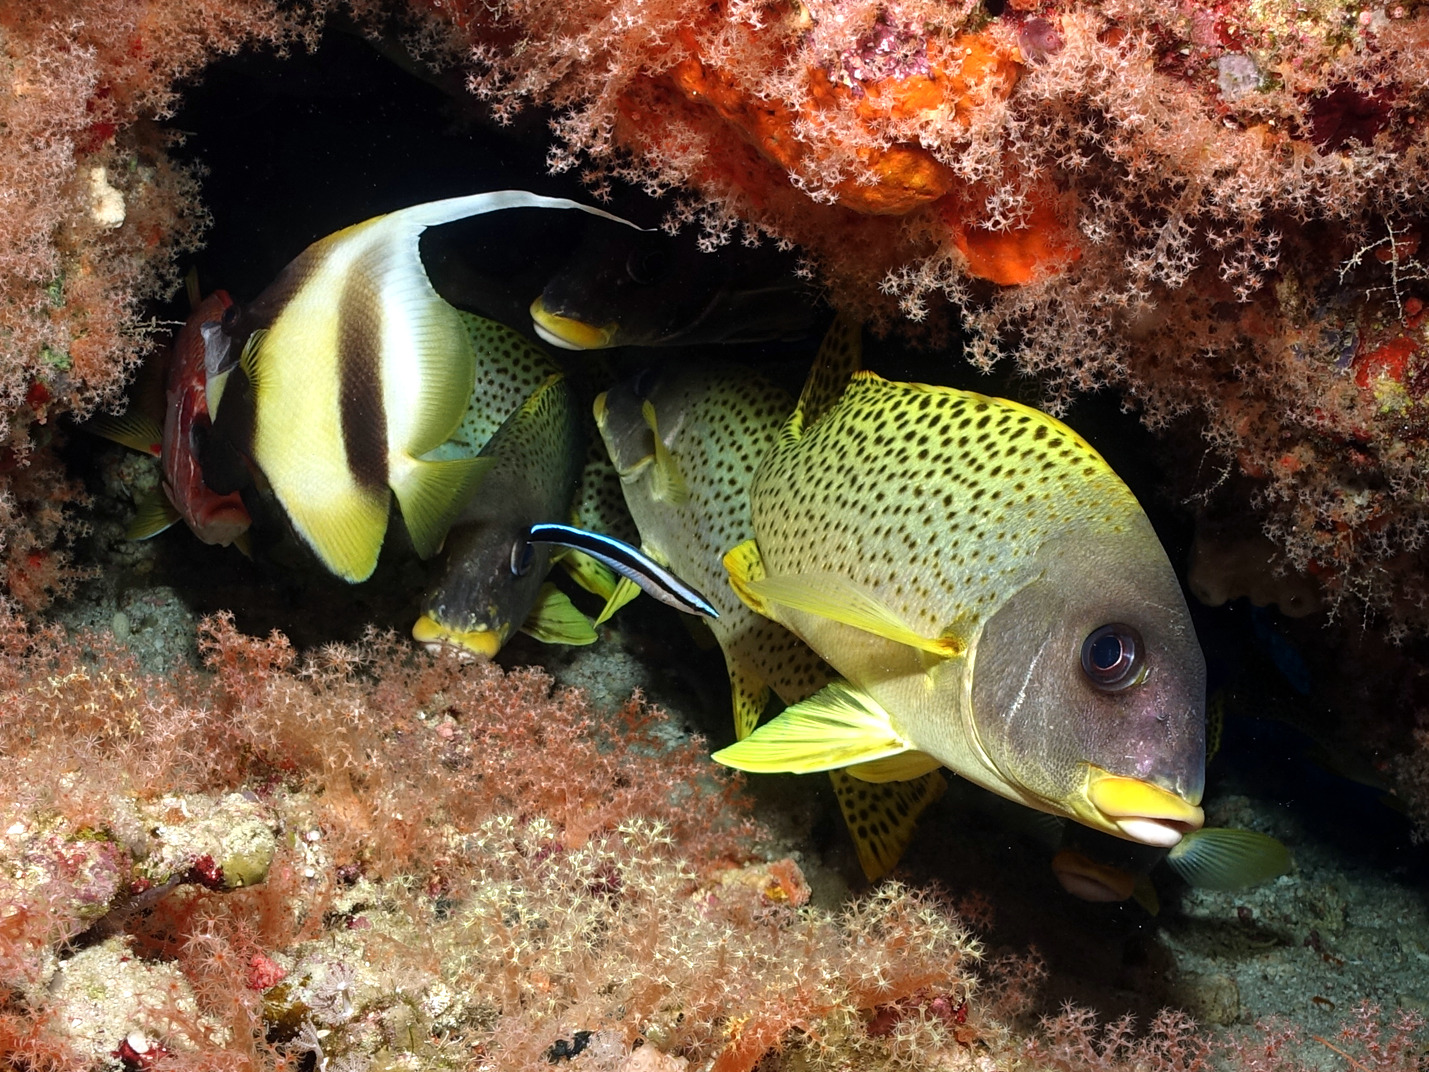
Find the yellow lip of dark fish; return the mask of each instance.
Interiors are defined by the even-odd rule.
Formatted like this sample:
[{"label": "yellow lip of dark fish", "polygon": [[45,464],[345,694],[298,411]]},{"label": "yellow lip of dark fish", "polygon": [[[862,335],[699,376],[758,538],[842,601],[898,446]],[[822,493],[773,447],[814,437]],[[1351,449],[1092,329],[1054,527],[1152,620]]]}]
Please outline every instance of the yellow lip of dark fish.
[{"label": "yellow lip of dark fish", "polygon": [[618,321],[602,325],[593,325],[580,320],[551,312],[545,308],[542,299],[538,296],[529,308],[535,331],[541,339],[551,345],[566,349],[581,350],[609,348],[619,328]]}]

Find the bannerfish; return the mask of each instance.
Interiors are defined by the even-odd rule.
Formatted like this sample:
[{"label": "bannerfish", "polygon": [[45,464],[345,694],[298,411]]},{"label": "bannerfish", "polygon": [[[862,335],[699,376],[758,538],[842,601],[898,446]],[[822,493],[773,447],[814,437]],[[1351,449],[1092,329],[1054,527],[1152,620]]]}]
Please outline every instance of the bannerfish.
[{"label": "bannerfish", "polygon": [[752,772],[842,769],[870,781],[909,777],[941,765],[1002,796],[1132,841],[1167,847],[1203,824],[1205,666],[1175,574],[1137,499],[1091,446],[1062,422],[1021,404],[945,387],[890,381],[859,371],[838,396],[814,376],[750,486],[754,537],[724,557],[733,586],[750,607],[787,627],[827,661],[842,677],[714,758]]},{"label": "bannerfish", "polygon": [[591,624],[555,586],[544,583],[551,564],[551,547],[527,540],[532,523],[569,516],[585,453],[579,407],[567,378],[560,372],[550,375],[493,435],[478,456],[488,467],[480,487],[449,529],[441,578],[423,600],[422,613],[412,630],[415,640],[428,645],[450,645],[474,655],[492,658],[517,629],[524,628],[541,640],[571,644],[593,643],[597,637]]},{"label": "bannerfish", "polygon": [[[207,485],[198,459],[210,427],[208,366],[213,363],[213,343],[231,299],[225,291],[217,290],[201,301],[193,300],[193,311],[171,344],[165,363],[162,418],[134,404],[122,418],[101,418],[91,423],[91,429],[122,444],[160,458],[163,491],[138,502],[137,512],[126,531],[128,539],[148,539],[182,520],[199,539],[208,544],[243,546],[252,519],[239,494],[219,494]],[[197,299],[197,285],[192,285],[191,299]]]},{"label": "bannerfish", "polygon": [[710,343],[743,343],[803,337],[814,323],[812,291],[794,275],[786,255],[773,250],[730,246],[709,253],[700,250],[691,236],[620,230],[594,223],[564,265],[550,279],[529,308],[535,332],[548,344],[567,349],[589,350],[620,346],[656,347]]},{"label": "bannerfish", "polygon": [[230,309],[222,322],[223,345],[238,360],[218,398],[210,447],[203,455],[204,475],[217,492],[237,491],[260,473],[297,533],[331,572],[353,583],[371,576],[385,537],[394,492],[414,549],[422,558],[433,555],[489,462],[480,458],[426,458],[457,430],[473,391],[475,360],[461,316],[433,290],[419,255],[419,238],[426,228],[501,209],[527,207],[574,209],[623,221],[577,202],[516,191],[497,191],[420,204],[370,219],[317,241],[300,254],[250,306]]},{"label": "bannerfish", "polygon": [[[733,365],[672,363],[658,372],[640,374],[595,399],[596,422],[617,472],[644,551],[705,593],[720,615],[708,624],[724,655],[730,681],[736,738],[748,738],[766,709],[771,691],[783,702],[791,705],[816,693],[835,676],[831,668],[785,627],[748,609],[731,588],[721,560],[726,551],[753,536],[748,487],[759,462],[774,445],[795,401],[784,391],[751,369]],[[872,881],[893,868],[910,839],[919,814],[943,792],[942,774],[934,770],[912,780],[870,784],[831,770],[835,791],[865,874]],[[859,328],[850,321],[839,321],[824,342],[820,361],[857,362]]]}]

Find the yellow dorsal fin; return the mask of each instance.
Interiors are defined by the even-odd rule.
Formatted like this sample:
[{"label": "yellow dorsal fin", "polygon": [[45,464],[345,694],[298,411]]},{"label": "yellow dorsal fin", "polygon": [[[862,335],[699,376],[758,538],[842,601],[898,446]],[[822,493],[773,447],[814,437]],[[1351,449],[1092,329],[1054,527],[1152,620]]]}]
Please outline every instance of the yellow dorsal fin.
[{"label": "yellow dorsal fin", "polygon": [[541,587],[537,602],[521,627],[521,631],[544,643],[577,646],[592,644],[597,640],[597,634],[590,620],[576,608],[569,598],[552,583],[546,582]]},{"label": "yellow dorsal fin", "polygon": [[652,478],[652,494],[656,500],[677,507],[689,499],[689,491],[678,466],[661,437],[653,404],[647,400],[642,403],[641,413],[653,436],[655,469]]},{"label": "yellow dorsal fin", "polygon": [[159,421],[148,415],[138,412],[132,407],[122,416],[103,415],[93,418],[84,426],[88,431],[134,450],[157,457],[162,453],[162,427]]},{"label": "yellow dorsal fin", "polygon": [[170,528],[181,519],[180,513],[172,504],[162,490],[154,490],[136,503],[136,511],[126,528],[125,535],[127,539],[137,541],[146,540]]},{"label": "yellow dorsal fin", "polygon": [[914,631],[882,602],[839,575],[823,573],[771,577],[743,582],[745,589],[765,606],[775,604],[826,618],[942,658],[955,658],[964,654],[967,645],[960,637],[949,635],[926,637]]},{"label": "yellow dorsal fin", "polygon": [[861,321],[847,313],[839,313],[825,335],[805,383],[797,405],[781,433],[781,439],[798,439],[806,429],[813,426],[842,396],[851,378],[861,365]]},{"label": "yellow dorsal fin", "polygon": [[869,697],[842,681],[834,681],[813,696],[790,707],[740,741],[713,754],[715,761],[737,769],[761,773],[806,773],[836,769],[892,756],[915,749],[893,729],[888,714]]},{"label": "yellow dorsal fin", "polygon": [[946,789],[946,782],[940,770],[933,770],[913,779],[873,784],[857,780],[844,771],[830,771],[830,778],[866,878],[871,882],[881,878],[895,867],[911,839],[918,819],[926,808],[936,801]]}]

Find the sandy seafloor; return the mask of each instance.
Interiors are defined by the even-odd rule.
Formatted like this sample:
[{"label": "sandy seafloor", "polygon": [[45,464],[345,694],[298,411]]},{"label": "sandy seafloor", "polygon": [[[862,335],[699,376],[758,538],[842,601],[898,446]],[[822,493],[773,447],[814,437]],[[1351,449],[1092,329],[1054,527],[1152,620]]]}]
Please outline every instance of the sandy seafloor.
[{"label": "sandy seafloor", "polygon": [[[1160,912],[1154,916],[1135,903],[1087,904],[1065,894],[1051,876],[1048,832],[1019,809],[956,785],[924,820],[899,876],[913,883],[938,883],[955,897],[981,892],[994,907],[994,926],[983,934],[992,952],[1038,950],[1050,969],[1042,1008],[1070,1000],[1092,1006],[1108,1019],[1129,1011],[1143,1024],[1162,1003],[1180,1004],[1211,1025],[1249,1025],[1276,1016],[1327,1037],[1361,1000],[1429,1012],[1429,921],[1425,901],[1426,855],[1412,844],[1403,813],[1347,773],[1377,758],[1358,755],[1332,730],[1312,735],[1305,728],[1334,725],[1334,711],[1318,697],[1322,680],[1336,674],[1337,640],[1361,627],[1342,620],[1327,634],[1316,620],[1261,620],[1313,669],[1308,695],[1297,690],[1242,604],[1196,612],[1198,632],[1211,655],[1211,682],[1226,697],[1226,741],[1210,770],[1206,802],[1208,823],[1255,828],[1279,837],[1295,855],[1292,873],[1262,887],[1227,894],[1189,890],[1159,867]],[[337,35],[314,57],[298,56],[285,63],[242,57],[215,70],[172,125],[189,133],[189,152],[205,167],[215,223],[209,244],[193,258],[205,290],[224,285],[240,300],[253,296],[282,264],[315,237],[393,205],[510,184],[558,194],[572,192],[542,175],[538,153],[515,142],[495,142],[443,93],[381,62],[360,43]],[[70,447],[71,465],[91,479],[93,534],[80,549],[102,572],[54,615],[70,625],[115,631],[156,672],[194,658],[194,625],[202,613],[231,608],[248,633],[282,629],[300,646],[355,638],[361,625],[409,629],[424,579],[416,565],[387,563],[375,583],[355,589],[298,572],[247,563],[233,551],[201,546],[180,528],[139,546],[121,538],[130,492],[154,485],[154,464],[77,434]],[[614,709],[636,688],[673,714],[676,725],[721,743],[729,737],[728,690],[719,653],[699,648],[667,611],[645,601],[622,612],[594,647],[559,652],[520,638],[501,655],[503,664],[541,661],[561,683],[582,687],[600,708]],[[832,905],[864,884],[824,778],[751,778],[760,816],[804,869],[818,903]],[[1077,425],[1107,456],[1145,500],[1178,568],[1185,560],[1189,510],[1155,490],[1165,485],[1144,432],[1109,399]],[[927,375],[928,359],[895,355],[869,362],[888,376]],[[815,341],[775,353],[793,389]],[[533,255],[559,261],[561,235],[538,231],[525,246]],[[1312,1043],[1306,1056],[1342,1069],[1343,1059]],[[973,385],[954,360],[948,382]]]}]

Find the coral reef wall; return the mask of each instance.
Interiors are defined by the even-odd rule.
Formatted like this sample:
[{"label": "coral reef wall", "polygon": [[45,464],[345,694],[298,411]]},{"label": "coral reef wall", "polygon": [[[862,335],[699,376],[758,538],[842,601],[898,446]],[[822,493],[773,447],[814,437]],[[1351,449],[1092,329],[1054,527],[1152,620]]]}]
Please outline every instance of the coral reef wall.
[{"label": "coral reef wall", "polygon": [[207,218],[198,198],[199,175],[172,160],[168,151],[182,136],[159,125],[175,104],[181,80],[195,76],[216,56],[260,43],[285,44],[313,25],[264,0],[213,2],[46,2],[0,4],[0,127],[5,133],[5,151],[0,158],[0,472],[0,559],[8,589],[24,606],[41,607],[74,577],[61,544],[76,533],[63,508],[78,495],[51,452],[51,417],[65,412],[81,418],[117,400],[126,378],[166,330],[153,322],[144,302],[171,294],[180,276],[179,256],[198,242]]},{"label": "coral reef wall", "polygon": [[498,5],[427,5],[465,38],[479,67],[472,86],[504,116],[536,101],[555,107],[553,167],[581,168],[594,185],[616,176],[684,196],[672,222],[701,221],[712,244],[744,232],[799,244],[838,304],[862,310],[888,326],[942,319],[945,297],[966,325],[969,356],[984,365],[1006,355],[1050,383],[1051,402],[1103,385],[1118,387],[1156,428],[1189,413],[1200,436],[1199,493],[1242,474],[1272,536],[1297,568],[1316,573],[1333,601],[1352,593],[1403,626],[1426,625],[1423,542],[1429,523],[1423,487],[1425,262],[1419,255],[1429,147],[1425,108],[1429,16],[1413,4],[1136,0],[938,4],[911,0],[790,0],[786,3],[508,0]]}]

